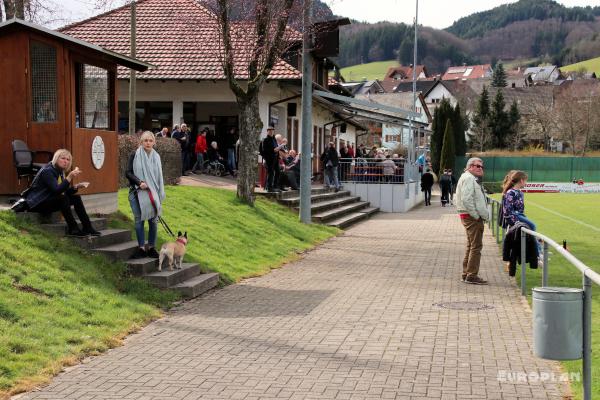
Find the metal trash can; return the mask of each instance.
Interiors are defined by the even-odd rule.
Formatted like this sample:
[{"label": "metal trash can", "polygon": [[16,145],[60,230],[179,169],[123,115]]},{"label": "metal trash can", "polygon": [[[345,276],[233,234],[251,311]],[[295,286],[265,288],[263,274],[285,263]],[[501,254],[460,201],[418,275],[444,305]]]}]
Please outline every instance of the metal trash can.
[{"label": "metal trash can", "polygon": [[533,335],[534,355],[543,359],[556,360],[573,360],[582,358],[583,344],[583,289],[552,287],[537,287],[532,290],[533,306]]}]

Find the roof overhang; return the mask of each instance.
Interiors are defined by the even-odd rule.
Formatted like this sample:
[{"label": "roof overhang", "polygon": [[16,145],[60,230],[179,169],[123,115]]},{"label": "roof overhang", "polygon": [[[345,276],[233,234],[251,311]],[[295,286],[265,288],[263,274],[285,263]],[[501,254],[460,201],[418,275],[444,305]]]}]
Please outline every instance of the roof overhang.
[{"label": "roof overhang", "polygon": [[17,19],[13,19],[0,23],[0,35],[5,31],[23,29],[33,31],[39,34],[50,36],[86,49],[94,51],[104,56],[110,61],[122,66],[136,70],[136,71],[143,72],[150,68],[155,68],[152,64],[146,63],[136,59],[108,50],[96,45],[75,38],[30,22]]}]

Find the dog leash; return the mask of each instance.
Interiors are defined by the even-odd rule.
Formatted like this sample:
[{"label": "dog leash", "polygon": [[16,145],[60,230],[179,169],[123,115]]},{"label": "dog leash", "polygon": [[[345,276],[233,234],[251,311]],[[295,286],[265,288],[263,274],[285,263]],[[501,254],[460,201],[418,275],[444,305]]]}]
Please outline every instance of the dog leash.
[{"label": "dog leash", "polygon": [[[156,204],[151,190],[147,190],[149,197],[151,203],[154,209],[158,219],[161,224],[165,230],[172,238],[176,238],[176,237],[166,222],[158,213]],[[140,188],[136,190],[139,194]]]}]

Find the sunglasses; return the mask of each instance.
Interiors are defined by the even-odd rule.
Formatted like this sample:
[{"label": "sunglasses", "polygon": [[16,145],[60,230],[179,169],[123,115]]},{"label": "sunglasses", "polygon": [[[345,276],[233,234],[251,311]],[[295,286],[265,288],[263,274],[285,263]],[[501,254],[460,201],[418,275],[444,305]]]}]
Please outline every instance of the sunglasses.
[{"label": "sunglasses", "polygon": [[484,166],[482,165],[477,165],[473,164],[472,167],[483,169],[484,169]]}]

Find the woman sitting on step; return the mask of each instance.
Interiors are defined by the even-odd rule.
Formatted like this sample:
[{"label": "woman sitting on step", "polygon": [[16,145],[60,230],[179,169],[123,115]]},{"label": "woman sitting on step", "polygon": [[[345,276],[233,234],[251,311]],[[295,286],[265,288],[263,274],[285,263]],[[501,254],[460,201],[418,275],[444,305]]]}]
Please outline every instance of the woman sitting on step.
[{"label": "woman sitting on step", "polygon": [[[129,200],[135,222],[135,230],[139,247],[133,256],[135,258],[142,258],[146,257],[159,258],[159,255],[155,248],[157,233],[157,220],[162,212],[162,203],[165,198],[161,161],[159,154],[154,150],[155,138],[152,132],[146,131],[141,135],[139,148],[129,156],[126,176],[130,183]],[[148,246],[145,248],[145,240],[144,221],[148,221],[149,230],[148,237]]]},{"label": "woman sitting on step", "polygon": [[[67,149],[60,149],[55,152],[51,161],[38,172],[25,196],[30,211],[47,214],[60,210],[68,226],[67,235],[82,237],[89,235],[99,236],[101,234],[93,228],[80,196],[77,193],[78,189],[87,186],[83,183],[72,185],[73,179],[82,173],[77,167],[71,171],[72,161],[72,155]],[[71,211],[71,206],[74,206],[75,211],[82,224],[81,231]]]}]

